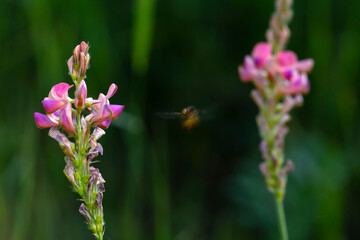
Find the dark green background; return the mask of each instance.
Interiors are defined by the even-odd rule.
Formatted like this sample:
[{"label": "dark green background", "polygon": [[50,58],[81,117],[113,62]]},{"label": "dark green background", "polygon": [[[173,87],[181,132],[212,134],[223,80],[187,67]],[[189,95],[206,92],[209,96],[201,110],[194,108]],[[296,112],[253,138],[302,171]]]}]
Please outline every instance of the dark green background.
[{"label": "dark green background", "polygon": [[[92,239],[82,217],[78,212],[79,202],[62,172],[64,167],[63,154],[55,141],[47,136],[47,130],[37,129],[34,123],[33,111],[43,112],[41,101],[55,83],[72,81],[67,73],[66,60],[71,56],[73,48],[82,40],[90,43],[91,65],[87,75],[88,95],[96,98],[100,92],[106,93],[108,86],[113,82],[119,86],[118,92],[111,99],[112,103],[126,105],[125,112],[115,121],[101,140],[105,153],[94,166],[99,168],[107,182],[103,205],[105,213],[106,227],[105,239],[136,240],[192,240],[279,239],[276,214],[272,197],[267,191],[258,167],[262,157],[258,150],[259,138],[255,121],[256,107],[249,97],[252,86],[241,82],[237,75],[237,67],[256,42],[263,41],[273,7],[272,0],[154,0],[116,1],[83,0],[79,1],[59,0],[2,0],[0,7],[0,240]],[[285,154],[295,162],[296,170],[290,174],[285,201],[290,240],[319,239],[360,239],[360,211],[359,116],[360,0],[297,0],[294,6],[295,14],[291,25],[292,35],[288,48],[296,51],[300,59],[310,57],[315,60],[315,67],[310,76],[312,90],[305,98],[304,106],[293,111]],[[201,109],[212,109],[212,117],[191,131],[182,130],[180,121],[168,121],[156,117],[157,112],[180,110],[189,105],[194,105]]]}]

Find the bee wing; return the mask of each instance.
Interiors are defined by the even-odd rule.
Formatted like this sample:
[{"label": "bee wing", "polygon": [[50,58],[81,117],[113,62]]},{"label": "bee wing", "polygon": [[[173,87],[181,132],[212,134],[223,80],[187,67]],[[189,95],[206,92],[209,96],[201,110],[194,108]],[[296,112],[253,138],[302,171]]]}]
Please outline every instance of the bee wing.
[{"label": "bee wing", "polygon": [[199,114],[202,121],[207,121],[212,119],[215,118],[216,115],[219,109],[222,105],[221,103],[214,105],[200,111]]},{"label": "bee wing", "polygon": [[172,119],[176,119],[180,118],[182,114],[177,112],[158,112],[160,113],[156,113],[156,116],[161,118],[163,119],[167,119],[171,120]]}]

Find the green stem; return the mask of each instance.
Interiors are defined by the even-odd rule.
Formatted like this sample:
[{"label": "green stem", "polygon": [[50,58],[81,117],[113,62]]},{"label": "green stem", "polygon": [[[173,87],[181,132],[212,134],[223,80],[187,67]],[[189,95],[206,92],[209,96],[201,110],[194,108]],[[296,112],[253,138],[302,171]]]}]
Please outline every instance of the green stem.
[{"label": "green stem", "polygon": [[89,180],[89,168],[88,164],[86,160],[87,156],[86,152],[85,139],[82,138],[81,117],[81,111],[77,110],[76,114],[77,118],[77,137],[76,141],[77,145],[77,160],[76,160],[78,164],[76,168],[80,175],[80,179],[81,191],[77,191],[82,198],[88,210],[92,222],[88,223],[91,231],[93,232],[97,240],[103,240],[102,233],[103,224],[99,225],[95,216],[93,207],[94,201],[87,193],[87,187]]},{"label": "green stem", "polygon": [[276,196],[275,199],[277,210],[278,218],[279,222],[279,226],[281,235],[281,239],[284,240],[288,240],[288,233],[287,229],[285,216],[283,204],[283,201],[278,199]]}]

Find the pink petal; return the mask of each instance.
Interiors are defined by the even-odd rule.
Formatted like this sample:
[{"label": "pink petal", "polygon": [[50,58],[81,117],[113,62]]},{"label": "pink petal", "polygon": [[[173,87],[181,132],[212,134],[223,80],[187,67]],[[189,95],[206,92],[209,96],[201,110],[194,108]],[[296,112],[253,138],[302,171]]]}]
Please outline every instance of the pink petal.
[{"label": "pink petal", "polygon": [[85,55],[82,51],[80,54],[80,70],[79,68],[80,75],[81,77],[85,77],[86,71],[86,64]]},{"label": "pink petal", "polygon": [[73,69],[73,56],[71,56],[67,62],[68,67],[70,75],[72,73]]},{"label": "pink petal", "polygon": [[78,88],[78,90],[75,99],[75,107],[83,109],[85,107],[85,103],[87,95],[87,87],[85,81],[86,80],[82,80]]},{"label": "pink petal", "polygon": [[291,79],[293,74],[293,70],[292,69],[288,69],[284,71],[283,70],[282,74],[285,79],[290,80]]},{"label": "pink petal", "polygon": [[112,118],[113,117],[113,113],[108,104],[105,104],[95,115],[91,120],[91,123],[99,123],[107,120]]},{"label": "pink petal", "polygon": [[80,44],[80,51],[84,53],[87,49],[88,48],[88,44],[86,42],[82,41]]},{"label": "pink petal", "polygon": [[67,103],[65,107],[61,108],[60,112],[59,121],[60,126],[64,128],[67,132],[73,133],[77,130],[76,129],[74,125],[72,115],[72,111],[71,104],[69,103]]},{"label": "pink petal", "polygon": [[244,82],[248,82],[252,81],[254,76],[245,68],[243,67],[239,67],[238,69],[238,73],[240,77]]},{"label": "pink petal", "polygon": [[105,95],[101,93],[100,92],[98,99],[99,100],[94,100],[98,102],[94,104],[93,103],[93,107],[98,110],[105,104],[109,102],[108,101]]},{"label": "pink petal", "polygon": [[117,86],[117,85],[113,83],[114,84],[110,84],[112,85],[110,86],[106,96],[107,99],[111,98],[116,92],[118,87]]},{"label": "pink petal", "polygon": [[54,127],[58,126],[58,123],[53,121],[46,115],[36,112],[34,114],[35,122],[37,126],[37,127],[42,128],[47,128]]},{"label": "pink petal", "polygon": [[295,53],[291,51],[283,51],[279,53],[277,57],[277,62],[280,67],[287,68],[289,68],[294,67],[298,60],[297,57]]},{"label": "pink petal", "polygon": [[267,62],[271,59],[272,55],[272,49],[271,44],[270,44],[266,42],[261,42],[257,44],[256,44],[252,52],[252,55],[256,66],[260,68],[266,66]]},{"label": "pink petal", "polygon": [[74,59],[77,64],[79,61],[79,55],[81,51],[80,49],[80,45],[78,45],[74,48],[73,52],[73,56],[75,56],[75,59]]},{"label": "pink petal", "polygon": [[294,72],[294,74],[290,82],[286,82],[286,84],[283,91],[286,94],[296,94],[300,93],[304,94],[308,92],[310,89],[310,83],[306,74],[302,74],[300,75],[296,72]]},{"label": "pink petal", "polygon": [[305,94],[309,92],[310,90],[310,82],[306,74],[302,74],[301,80],[302,90],[301,88],[301,93]]},{"label": "pink petal", "polygon": [[312,70],[312,69],[314,65],[314,63],[313,59],[307,59],[300,61],[296,64],[296,68],[301,72],[305,72],[306,73]]},{"label": "pink petal", "polygon": [[65,100],[53,100],[47,99],[49,100],[44,100],[43,99],[42,104],[45,110],[45,112],[49,114],[54,112],[61,108],[63,106],[67,103]]},{"label": "pink petal", "polygon": [[74,85],[70,85],[66,83],[59,83],[52,87],[52,88],[49,94],[49,99],[62,99],[66,100],[68,96],[68,90]]},{"label": "pink petal", "polygon": [[113,114],[112,120],[113,119],[117,119],[119,115],[120,115],[124,108],[124,106],[122,105],[109,105],[109,107],[111,110]]},{"label": "pink petal", "polygon": [[240,77],[244,82],[248,82],[254,79],[254,78],[256,74],[257,70],[255,66],[255,64],[253,60],[250,56],[246,56],[244,62],[243,66],[238,68],[238,72],[240,76]]},{"label": "pink petal", "polygon": [[55,111],[53,114],[50,115],[55,115],[53,116],[59,117],[60,113],[60,110]]},{"label": "pink petal", "polygon": [[112,119],[108,119],[108,120],[98,123],[97,126],[104,129],[107,129],[111,123]]}]

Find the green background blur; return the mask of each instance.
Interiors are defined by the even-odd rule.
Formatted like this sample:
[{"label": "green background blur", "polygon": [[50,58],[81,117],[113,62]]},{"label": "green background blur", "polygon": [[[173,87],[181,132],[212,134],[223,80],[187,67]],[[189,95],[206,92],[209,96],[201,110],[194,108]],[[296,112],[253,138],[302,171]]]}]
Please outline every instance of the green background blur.
[{"label": "green background blur", "polygon": [[[120,87],[110,102],[126,105],[125,111],[110,127],[101,141],[105,152],[96,165],[107,182],[103,203],[106,223],[105,239],[136,240],[192,240],[279,239],[275,206],[258,168],[261,158],[258,148],[259,138],[255,120],[257,109],[249,97],[252,86],[241,82],[237,74],[237,68],[256,42],[263,41],[273,7],[273,0],[153,0],[115,1],[83,0],[79,1],[59,0],[2,0],[0,4],[0,233],[0,240],[54,240],[92,239],[83,218],[78,212],[80,202],[63,173],[63,154],[55,141],[47,136],[47,130],[37,129],[34,123],[33,111],[43,112],[41,102],[55,83],[70,82],[66,62],[76,44],[83,40],[90,44],[91,66],[87,74],[88,96],[97,97],[100,92],[106,93],[109,85],[114,82]],[[359,140],[360,40],[360,0],[297,0],[294,5],[295,13],[291,26],[292,35],[288,48],[297,52],[300,59],[311,57],[315,60],[315,67],[310,76],[312,87],[304,106],[293,111],[285,154],[295,162],[296,170],[290,174],[285,201],[290,240],[317,239],[360,239],[360,144]],[[198,127],[190,131],[182,130],[180,121],[157,118],[156,112],[179,111],[190,104],[202,109],[211,109],[212,116]]]}]

